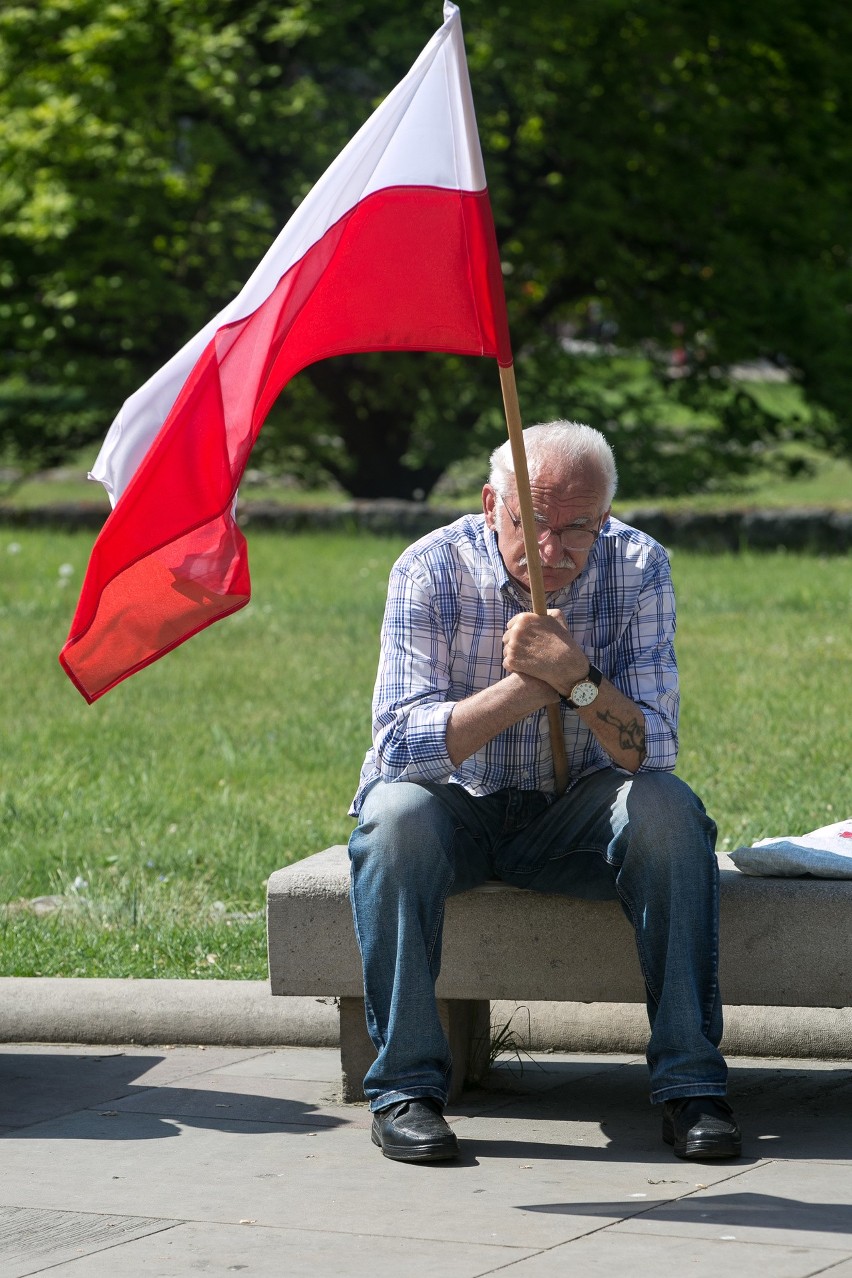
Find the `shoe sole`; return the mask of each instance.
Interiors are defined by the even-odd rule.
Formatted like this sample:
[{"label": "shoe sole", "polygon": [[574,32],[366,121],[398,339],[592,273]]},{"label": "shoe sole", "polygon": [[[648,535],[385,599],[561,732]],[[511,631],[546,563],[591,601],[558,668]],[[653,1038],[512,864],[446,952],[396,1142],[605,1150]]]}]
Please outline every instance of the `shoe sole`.
[{"label": "shoe sole", "polygon": [[741,1153],[741,1139],[735,1138],[715,1138],[709,1137],[702,1140],[696,1140],[676,1143],[673,1131],[663,1128],[663,1141],[673,1147],[675,1155],[684,1159],[727,1159],[739,1157]]},{"label": "shoe sole", "polygon": [[457,1142],[452,1146],[436,1143],[432,1145],[408,1146],[384,1145],[376,1132],[372,1130],[371,1135],[372,1143],[378,1147],[384,1156],[395,1161],[412,1162],[426,1162],[447,1161],[458,1157],[460,1151]]}]

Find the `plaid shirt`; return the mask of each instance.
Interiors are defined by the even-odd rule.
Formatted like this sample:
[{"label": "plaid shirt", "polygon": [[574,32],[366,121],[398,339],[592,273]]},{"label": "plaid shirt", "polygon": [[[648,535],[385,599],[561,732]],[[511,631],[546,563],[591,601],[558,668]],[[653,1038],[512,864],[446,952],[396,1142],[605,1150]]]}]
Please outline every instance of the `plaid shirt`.
[{"label": "plaid shirt", "polygon": [[[500,734],[455,768],[446,750],[446,726],[454,704],[504,677],[502,637],[511,616],[529,609],[529,602],[507,574],[494,532],[486,528],[483,516],[468,515],[412,544],[392,568],[381,638],[381,655],[373,702],[373,746],[366,756],[351,813],[358,813],[365,789],[373,780],[460,784],[475,796],[509,787],[553,792],[554,783],[547,711],[539,710]],[[610,517],[578,578],[563,590],[548,597],[548,607],[560,609],[572,634],[589,658],[617,688],[643,708],[646,730],[646,756],[641,770],[673,770],[677,757],[678,679],[674,650],[675,608],[668,557],[664,549],[649,536]],[[571,779],[613,764],[581,718],[562,702],[561,715]]]}]

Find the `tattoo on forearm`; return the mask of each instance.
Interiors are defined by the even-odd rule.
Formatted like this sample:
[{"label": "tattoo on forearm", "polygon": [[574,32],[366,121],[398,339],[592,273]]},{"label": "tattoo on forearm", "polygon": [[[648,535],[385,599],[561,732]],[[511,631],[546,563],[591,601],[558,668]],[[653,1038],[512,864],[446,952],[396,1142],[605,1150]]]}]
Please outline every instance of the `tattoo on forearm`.
[{"label": "tattoo on forearm", "polygon": [[627,722],[622,721],[608,711],[598,711],[597,717],[603,722],[616,727],[619,731],[620,747],[626,751],[636,751],[642,760],[645,756],[645,729],[643,720],[634,718]]}]

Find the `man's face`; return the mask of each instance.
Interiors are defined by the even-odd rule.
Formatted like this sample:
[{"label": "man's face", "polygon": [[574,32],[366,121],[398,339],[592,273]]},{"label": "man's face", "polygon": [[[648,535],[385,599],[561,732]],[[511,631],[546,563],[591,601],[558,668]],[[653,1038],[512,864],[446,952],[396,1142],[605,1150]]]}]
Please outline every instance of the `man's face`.
[{"label": "man's face", "polygon": [[[563,589],[576,579],[585,566],[592,543],[590,534],[599,530],[608,515],[603,480],[590,468],[567,477],[544,471],[531,484],[532,505],[540,535],[539,548],[545,593],[554,593]],[[521,515],[513,477],[507,485],[505,500],[501,500],[492,486],[487,483],[483,489],[483,506],[487,526],[495,530],[501,555],[510,576],[529,593],[529,577],[522,530],[518,522]],[[561,534],[545,533],[545,527]]]}]

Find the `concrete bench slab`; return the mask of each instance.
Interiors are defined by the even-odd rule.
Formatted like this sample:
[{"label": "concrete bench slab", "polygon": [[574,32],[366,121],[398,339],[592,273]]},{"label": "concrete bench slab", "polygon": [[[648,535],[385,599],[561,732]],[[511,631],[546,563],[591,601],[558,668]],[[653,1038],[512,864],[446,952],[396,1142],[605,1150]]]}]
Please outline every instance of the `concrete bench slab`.
[{"label": "concrete bench slab", "polygon": [[[490,1000],[536,1000],[617,1003],[644,1003],[644,990],[631,929],[617,902],[590,902],[490,883],[449,898],[446,910],[442,967],[436,990],[454,1056],[453,1094],[457,1096],[466,1075],[475,1077],[487,1059]],[[842,1007],[852,1002],[852,880],[772,879],[745,876],[721,853],[720,982],[727,1005]],[[361,961],[353,929],[349,899],[349,864],[346,846],[337,845],[276,872],[268,880],[267,907],[270,978],[272,995],[338,997],[341,1001],[341,1052],[345,1095],[352,1099],[362,1095],[360,1081],[374,1053],[364,1023]]]}]

